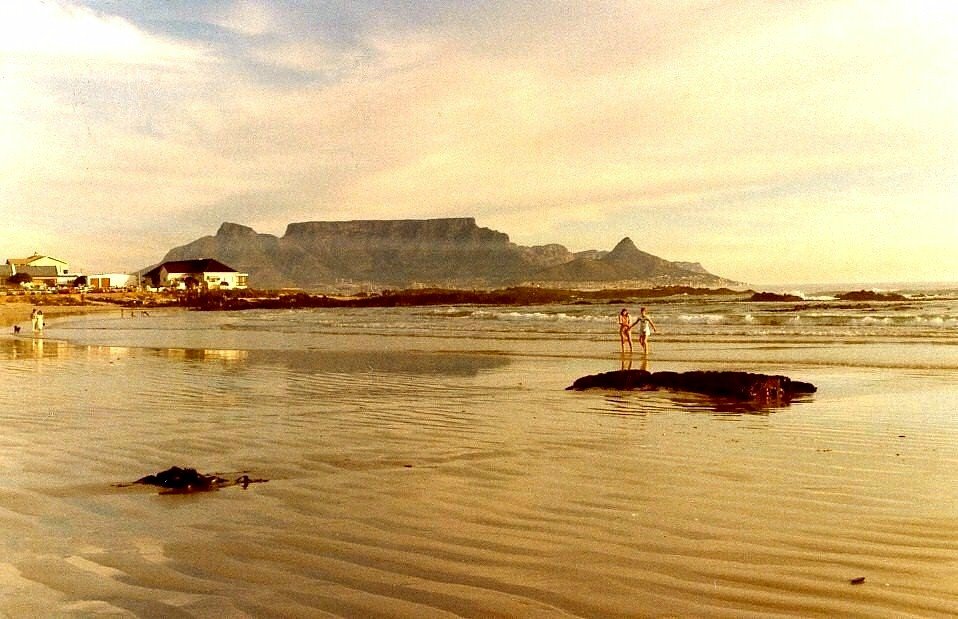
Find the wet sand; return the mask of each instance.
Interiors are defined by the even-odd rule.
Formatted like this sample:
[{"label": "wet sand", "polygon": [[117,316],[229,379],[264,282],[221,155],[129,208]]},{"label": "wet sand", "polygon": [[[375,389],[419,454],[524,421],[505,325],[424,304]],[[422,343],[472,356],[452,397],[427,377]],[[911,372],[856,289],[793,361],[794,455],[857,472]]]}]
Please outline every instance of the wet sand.
[{"label": "wet sand", "polygon": [[37,306],[43,311],[46,324],[51,320],[68,316],[111,311],[119,313],[120,307],[112,305],[99,303],[91,303],[83,305],[38,305],[33,303],[17,301],[13,302],[0,302],[0,327],[10,327],[19,324],[25,333],[30,331],[30,324],[31,312]]},{"label": "wet sand", "polygon": [[[618,358],[581,357],[553,342],[549,354],[531,353],[526,341],[506,350],[450,351],[442,339],[353,340],[358,349],[238,349],[70,345],[58,340],[0,337],[0,372],[31,389],[0,392],[0,614],[15,616],[84,616],[111,613],[130,616],[563,617],[708,616],[952,616],[958,605],[958,428],[952,405],[958,393],[953,370],[790,364],[784,372],[820,387],[814,398],[785,407],[754,411],[682,394],[563,391],[575,377],[618,366]],[[227,475],[246,473],[270,482],[197,495],[169,496],[113,486],[176,465]],[[184,340],[180,318],[209,322],[223,317],[190,315],[124,323]],[[726,369],[728,361],[670,361],[668,369]],[[222,334],[253,336],[235,326]]]}]

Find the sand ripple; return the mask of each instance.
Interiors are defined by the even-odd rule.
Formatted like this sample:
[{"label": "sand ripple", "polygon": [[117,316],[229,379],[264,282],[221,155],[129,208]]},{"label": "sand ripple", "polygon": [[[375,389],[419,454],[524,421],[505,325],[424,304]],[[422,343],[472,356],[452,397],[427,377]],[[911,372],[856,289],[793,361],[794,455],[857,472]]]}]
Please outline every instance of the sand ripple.
[{"label": "sand ripple", "polygon": [[[0,612],[12,616],[386,616],[565,617],[837,615],[952,616],[958,607],[958,428],[941,402],[953,401],[954,383],[913,375],[893,402],[867,371],[810,376],[816,382],[842,384],[808,403],[771,411],[723,410],[706,401],[661,394],[571,394],[561,390],[590,360],[459,355],[440,373],[435,354],[375,359],[362,355],[264,351],[234,355],[124,349],[47,347],[41,357],[6,356],[0,363],[5,376],[31,385],[29,398],[10,389],[0,396]],[[194,496],[159,496],[142,489],[111,486],[174,464],[230,475],[248,471],[270,482]]]}]

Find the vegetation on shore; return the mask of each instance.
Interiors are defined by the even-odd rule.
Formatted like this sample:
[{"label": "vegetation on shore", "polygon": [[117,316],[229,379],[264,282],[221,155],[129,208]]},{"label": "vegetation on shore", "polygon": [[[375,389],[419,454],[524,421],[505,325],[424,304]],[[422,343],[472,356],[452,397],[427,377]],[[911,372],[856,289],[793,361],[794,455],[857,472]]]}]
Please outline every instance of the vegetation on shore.
[{"label": "vegetation on shore", "polygon": [[196,310],[225,310],[330,307],[390,307],[467,304],[476,305],[508,305],[624,303],[628,300],[659,298],[683,295],[707,295],[724,296],[741,294],[728,288],[710,289],[679,286],[629,290],[616,289],[589,291],[532,287],[515,287],[492,290],[467,290],[432,288],[392,291],[388,290],[379,294],[338,297],[300,292],[216,291],[197,294],[183,299],[182,303]]},{"label": "vegetation on shore", "polygon": [[[425,288],[383,291],[379,293],[350,296],[332,296],[295,290],[216,290],[208,291],[195,289],[161,292],[138,291],[55,294],[23,294],[0,297],[0,302],[42,306],[70,306],[111,305],[135,309],[179,307],[203,311],[267,309],[378,307],[401,307],[443,305],[513,305],[572,304],[629,304],[654,299],[665,301],[673,297],[708,296],[755,302],[795,302],[803,299],[794,295],[724,288],[701,288],[685,286],[667,286],[653,288],[584,290],[535,287],[512,287],[489,290],[470,290],[443,288]],[[852,301],[899,301],[907,299],[901,295],[858,291],[837,296],[837,300]]]}]

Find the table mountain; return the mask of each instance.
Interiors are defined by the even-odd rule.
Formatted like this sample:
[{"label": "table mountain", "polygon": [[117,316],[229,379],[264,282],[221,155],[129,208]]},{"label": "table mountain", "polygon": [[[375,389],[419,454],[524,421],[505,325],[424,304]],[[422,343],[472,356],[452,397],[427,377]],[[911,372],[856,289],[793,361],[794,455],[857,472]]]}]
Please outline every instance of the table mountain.
[{"label": "table mountain", "polygon": [[526,247],[511,242],[506,234],[476,225],[474,218],[447,218],[443,219],[331,221],[290,223],[282,237],[258,233],[248,226],[224,222],[214,236],[206,236],[169,251],[163,261],[214,258],[250,275],[250,286],[261,288],[297,287],[307,289],[329,289],[336,286],[406,287],[420,285],[455,287],[488,287],[530,283],[568,283],[575,287],[583,283],[599,282],[610,288],[617,282],[711,286],[730,284],[727,280],[682,265],[695,263],[673,263],[638,250],[630,239],[624,239],[610,253],[591,251],[574,254],[560,244]]}]

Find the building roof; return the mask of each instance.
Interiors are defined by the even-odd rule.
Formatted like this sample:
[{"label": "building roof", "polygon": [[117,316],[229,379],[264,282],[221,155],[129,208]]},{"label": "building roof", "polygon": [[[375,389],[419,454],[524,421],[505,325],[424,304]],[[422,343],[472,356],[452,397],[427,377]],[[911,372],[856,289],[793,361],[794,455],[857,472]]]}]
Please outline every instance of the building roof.
[{"label": "building roof", "polygon": [[19,266],[29,265],[31,263],[37,260],[46,258],[63,264],[68,264],[64,261],[50,256],[35,254],[26,258],[13,258],[7,260],[7,264]]},{"label": "building roof", "polygon": [[32,278],[56,278],[58,275],[57,267],[50,265],[48,266],[20,266],[17,270],[17,272],[29,274]]},{"label": "building roof", "polygon": [[159,274],[162,269],[169,273],[207,273],[214,272],[218,273],[227,272],[237,272],[236,270],[212,258],[206,258],[205,259],[174,261],[168,261],[160,264],[151,269],[144,274],[145,277],[151,277]]}]

